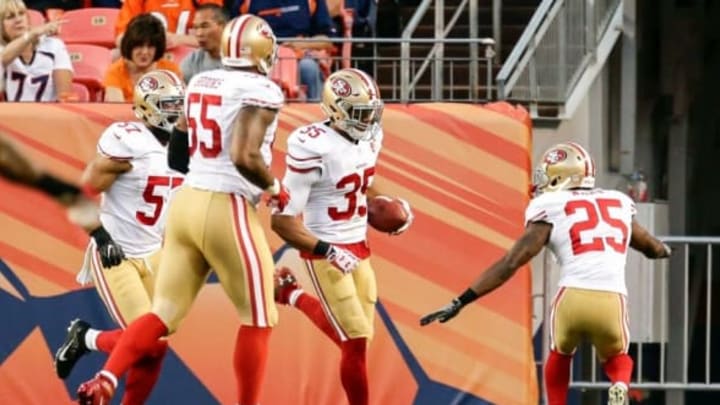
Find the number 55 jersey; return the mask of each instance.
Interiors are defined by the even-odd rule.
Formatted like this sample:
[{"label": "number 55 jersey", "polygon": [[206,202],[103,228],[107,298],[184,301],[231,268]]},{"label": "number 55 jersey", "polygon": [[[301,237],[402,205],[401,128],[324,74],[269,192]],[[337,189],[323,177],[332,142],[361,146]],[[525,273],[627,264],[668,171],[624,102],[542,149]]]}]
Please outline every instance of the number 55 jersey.
[{"label": "number 55 jersey", "polygon": [[634,202],[626,195],[618,191],[599,189],[577,189],[544,193],[532,200],[526,210],[525,217],[526,224],[534,222],[544,222],[553,225],[548,245],[561,268],[559,287],[572,287],[585,289],[616,292],[627,296],[625,280],[625,268],[632,221],[636,211]]}]

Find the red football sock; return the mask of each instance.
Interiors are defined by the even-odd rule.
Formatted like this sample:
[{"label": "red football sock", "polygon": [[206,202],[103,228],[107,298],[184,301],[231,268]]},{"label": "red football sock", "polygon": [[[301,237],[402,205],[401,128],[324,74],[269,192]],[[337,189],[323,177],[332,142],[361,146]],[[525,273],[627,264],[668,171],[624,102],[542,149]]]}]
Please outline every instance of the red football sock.
[{"label": "red football sock", "polygon": [[129,325],[120,338],[105,365],[104,369],[119,378],[134,364],[140,359],[152,353],[158,345],[157,340],[167,334],[168,329],[160,318],[151,312],[138,318]]},{"label": "red football sock", "polygon": [[570,367],[572,356],[564,355],[551,350],[545,368],[545,384],[547,393],[548,405],[565,405],[567,400],[570,372]]},{"label": "red football sock", "polygon": [[99,333],[96,339],[95,343],[98,350],[107,353],[111,353],[117,343],[122,335],[123,331],[122,329],[114,329],[116,330],[103,331]]},{"label": "red football sock", "polygon": [[166,340],[158,340],[156,346],[152,351],[152,355],[142,359],[131,367],[126,378],[125,393],[122,401],[122,405],[141,405],[145,404],[153,388],[159,377],[161,371],[163,359],[168,346]]},{"label": "red football sock", "polygon": [[315,297],[306,293],[302,293],[297,299],[294,306],[299,309],[303,313],[328,337],[337,345],[341,346],[341,341],[335,330],[327,319],[319,300]]},{"label": "red football sock", "polygon": [[367,339],[363,338],[347,340],[341,344],[341,380],[350,405],[368,405],[369,401],[369,393],[366,362],[366,355]]},{"label": "red football sock", "polygon": [[269,339],[273,328],[263,328],[243,325],[239,328],[236,340],[234,356],[234,366],[237,382],[239,405],[257,405],[259,401],[265,374],[267,360]]},{"label": "red football sock", "polygon": [[611,383],[622,382],[628,387],[629,387],[634,364],[632,358],[627,354],[620,354],[615,356],[608,358],[603,367],[605,372]]}]

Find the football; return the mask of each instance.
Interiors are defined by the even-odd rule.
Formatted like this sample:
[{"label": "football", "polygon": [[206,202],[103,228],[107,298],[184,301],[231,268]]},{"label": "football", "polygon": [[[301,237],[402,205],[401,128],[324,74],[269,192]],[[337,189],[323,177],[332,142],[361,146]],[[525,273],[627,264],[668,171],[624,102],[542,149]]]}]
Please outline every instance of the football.
[{"label": "football", "polygon": [[368,224],[378,231],[391,233],[396,231],[404,225],[408,219],[408,213],[400,201],[386,196],[378,196],[368,201]]}]

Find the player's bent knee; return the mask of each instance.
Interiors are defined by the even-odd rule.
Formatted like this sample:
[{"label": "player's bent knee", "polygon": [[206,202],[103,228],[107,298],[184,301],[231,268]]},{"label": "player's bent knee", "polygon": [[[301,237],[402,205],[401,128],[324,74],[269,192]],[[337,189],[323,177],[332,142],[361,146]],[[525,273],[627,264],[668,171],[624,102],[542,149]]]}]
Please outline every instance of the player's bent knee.
[{"label": "player's bent knee", "polygon": [[186,311],[179,311],[175,305],[165,300],[155,300],[153,303],[152,312],[164,323],[167,328],[167,335],[169,336],[175,332],[183,318]]}]

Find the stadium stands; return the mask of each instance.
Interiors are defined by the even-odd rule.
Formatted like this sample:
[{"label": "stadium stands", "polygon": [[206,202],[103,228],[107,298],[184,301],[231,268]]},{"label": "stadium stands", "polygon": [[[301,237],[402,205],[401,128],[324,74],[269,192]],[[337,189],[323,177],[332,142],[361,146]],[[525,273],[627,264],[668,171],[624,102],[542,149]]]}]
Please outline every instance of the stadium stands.
[{"label": "stadium stands", "polygon": [[111,48],[115,46],[115,24],[120,10],[112,8],[89,8],[65,11],[62,15],[62,18],[67,21],[62,26],[59,37],[67,44],[88,44],[102,46]]},{"label": "stadium stands", "polygon": [[111,53],[110,49],[100,46],[87,44],[68,44],[67,46],[70,57],[73,64],[74,74],[73,81],[86,86],[90,94],[90,101],[102,101],[103,81],[104,74],[111,62]]}]

